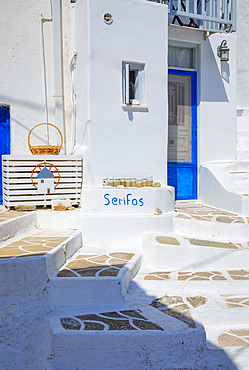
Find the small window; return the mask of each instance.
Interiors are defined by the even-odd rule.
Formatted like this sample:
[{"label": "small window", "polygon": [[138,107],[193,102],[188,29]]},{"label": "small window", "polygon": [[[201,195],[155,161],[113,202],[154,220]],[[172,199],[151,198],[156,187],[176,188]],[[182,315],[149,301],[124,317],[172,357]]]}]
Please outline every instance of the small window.
[{"label": "small window", "polygon": [[123,62],[122,66],[123,94],[123,104],[130,105],[145,105],[144,96],[144,64],[129,63]]}]

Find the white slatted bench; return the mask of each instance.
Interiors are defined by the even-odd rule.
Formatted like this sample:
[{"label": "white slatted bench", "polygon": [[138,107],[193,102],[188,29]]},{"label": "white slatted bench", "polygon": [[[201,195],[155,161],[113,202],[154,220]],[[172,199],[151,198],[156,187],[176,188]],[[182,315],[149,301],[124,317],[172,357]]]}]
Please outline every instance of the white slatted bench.
[{"label": "white slatted bench", "polygon": [[[12,207],[19,205],[33,205],[38,206],[51,205],[51,201],[54,199],[70,199],[73,205],[80,205],[83,169],[83,159],[79,156],[55,155],[32,155],[28,156],[6,155],[2,155],[2,175],[3,197],[3,204],[9,209]],[[52,163],[59,170],[60,176],[60,181],[53,194],[46,194],[46,204],[44,201],[44,194],[37,194],[37,190],[33,185],[31,179],[32,170],[39,164],[44,162]]]}]

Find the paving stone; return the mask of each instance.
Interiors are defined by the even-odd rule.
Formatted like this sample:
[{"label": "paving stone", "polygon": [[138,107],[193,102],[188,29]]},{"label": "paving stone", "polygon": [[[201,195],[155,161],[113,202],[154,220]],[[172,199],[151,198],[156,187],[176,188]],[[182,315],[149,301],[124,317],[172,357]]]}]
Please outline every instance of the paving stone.
[{"label": "paving stone", "polygon": [[169,272],[154,272],[147,274],[144,278],[144,280],[165,280],[170,279],[171,273]]},{"label": "paving stone", "polygon": [[69,330],[80,330],[81,326],[81,323],[77,320],[69,317],[65,317],[60,319],[62,325],[64,329]]},{"label": "paving stone", "polygon": [[162,236],[157,236],[156,239],[157,242],[159,243],[171,245],[180,245],[179,241],[175,238],[174,237]]},{"label": "paving stone", "polygon": [[178,214],[177,213],[176,218],[192,219],[190,218],[192,217],[189,217],[183,214]]},{"label": "paving stone", "polygon": [[222,348],[229,347],[235,347],[248,346],[249,344],[249,329],[232,329],[234,330],[229,330],[225,333],[221,334],[218,338],[218,342],[220,347]]},{"label": "paving stone", "polygon": [[196,296],[194,297],[186,297],[187,301],[195,308],[199,307],[203,305],[207,302],[207,298],[202,296]]},{"label": "paving stone", "polygon": [[226,223],[230,223],[234,220],[230,217],[217,217],[216,220],[217,222]]},{"label": "paving stone", "polygon": [[[233,249],[238,249],[238,247],[234,244],[230,242],[228,243],[212,241],[208,240],[204,240],[192,238],[188,238],[189,242],[193,245],[203,246],[210,247],[220,248]],[[185,239],[187,239],[186,237]]]}]

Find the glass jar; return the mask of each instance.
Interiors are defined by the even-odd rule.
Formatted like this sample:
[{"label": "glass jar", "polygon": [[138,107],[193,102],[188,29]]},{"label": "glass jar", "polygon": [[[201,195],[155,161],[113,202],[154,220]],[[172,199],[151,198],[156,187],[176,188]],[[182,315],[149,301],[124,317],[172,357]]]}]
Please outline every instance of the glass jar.
[{"label": "glass jar", "polygon": [[131,179],[131,185],[132,187],[136,187],[136,179],[137,178],[133,177]]},{"label": "glass jar", "polygon": [[142,186],[145,187],[147,186],[147,178],[143,178],[142,182]]},{"label": "glass jar", "polygon": [[126,185],[127,187],[131,187],[132,184],[131,179],[132,178],[128,177],[126,179]]},{"label": "glass jar", "polygon": [[147,182],[148,186],[150,186],[151,187],[153,183],[153,176],[148,176]]},{"label": "glass jar", "polygon": [[110,187],[111,186],[114,187],[114,178],[113,177],[109,177],[108,183]]},{"label": "glass jar", "polygon": [[142,179],[137,179],[137,186],[138,188],[142,187]]}]

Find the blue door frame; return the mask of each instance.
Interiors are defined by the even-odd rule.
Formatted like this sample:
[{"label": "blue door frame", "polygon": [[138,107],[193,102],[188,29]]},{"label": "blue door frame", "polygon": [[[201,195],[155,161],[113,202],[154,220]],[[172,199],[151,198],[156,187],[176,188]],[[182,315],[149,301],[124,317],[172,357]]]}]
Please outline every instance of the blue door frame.
[{"label": "blue door frame", "polygon": [[0,204],[2,204],[3,200],[2,178],[2,155],[6,154],[10,154],[10,116],[9,107],[7,106],[0,106],[0,138],[1,136],[0,145],[0,154],[1,158],[0,169]]},{"label": "blue door frame", "polygon": [[192,162],[168,162],[168,185],[175,187],[176,200],[197,199],[197,73],[194,71],[185,71],[179,70],[169,69],[168,73],[173,75],[190,76],[191,78],[192,109]]}]

